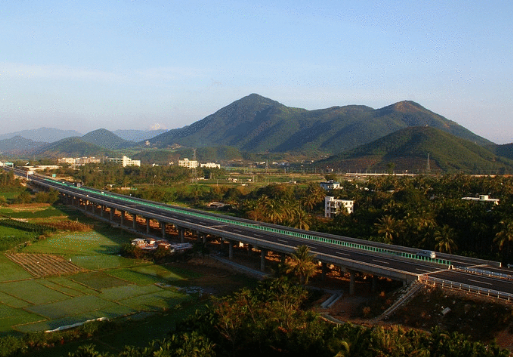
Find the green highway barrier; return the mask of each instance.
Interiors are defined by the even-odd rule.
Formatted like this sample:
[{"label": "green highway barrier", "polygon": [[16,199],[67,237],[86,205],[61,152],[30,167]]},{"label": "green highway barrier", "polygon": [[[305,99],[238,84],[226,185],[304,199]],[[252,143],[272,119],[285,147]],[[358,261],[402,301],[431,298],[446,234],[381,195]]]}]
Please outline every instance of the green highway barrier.
[{"label": "green highway barrier", "polygon": [[363,244],[347,242],[341,240],[322,237],[270,227],[233,220],[179,209],[171,207],[166,205],[150,203],[145,201],[136,200],[129,197],[114,195],[109,193],[101,192],[83,187],[77,187],[54,180],[44,179],[47,181],[80,190],[89,193],[98,194],[132,203],[160,209],[172,212],[215,221],[275,233],[326,243],[356,249],[380,253],[393,255],[410,259],[434,263],[449,266],[453,264],[448,260],[420,256],[416,254],[395,251],[390,249],[375,247]]}]

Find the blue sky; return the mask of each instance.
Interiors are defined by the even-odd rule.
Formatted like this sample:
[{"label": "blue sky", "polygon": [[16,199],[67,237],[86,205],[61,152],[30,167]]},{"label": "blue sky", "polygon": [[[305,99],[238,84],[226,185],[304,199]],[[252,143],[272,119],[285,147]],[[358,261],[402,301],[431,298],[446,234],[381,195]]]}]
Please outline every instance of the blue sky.
[{"label": "blue sky", "polygon": [[509,1],[287,1],[140,1],[72,1],[50,1],[0,0],[0,133],[44,127],[71,129],[84,133],[97,129],[147,129],[157,124],[169,129],[190,124],[251,93],[257,93],[290,106],[312,109],[357,104],[378,108],[403,100],[413,100],[433,111],[459,123],[479,135],[498,143],[513,143],[513,3]]}]

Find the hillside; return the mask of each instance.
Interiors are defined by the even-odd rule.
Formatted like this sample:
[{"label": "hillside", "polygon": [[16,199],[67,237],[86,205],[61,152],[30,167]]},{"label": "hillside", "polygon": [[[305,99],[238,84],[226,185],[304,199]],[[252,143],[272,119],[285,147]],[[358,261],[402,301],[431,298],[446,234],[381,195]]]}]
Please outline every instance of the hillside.
[{"label": "hillside", "polygon": [[150,139],[167,131],[166,129],[160,129],[156,130],[117,130],[113,131],[114,134],[123,139],[129,141],[138,142]]},{"label": "hillside", "polygon": [[135,143],[123,139],[111,132],[105,129],[98,129],[88,133],[81,137],[81,140],[88,143],[96,145],[100,147],[113,150],[118,149],[130,147],[135,145]]},{"label": "hillside", "polygon": [[60,141],[43,146],[37,149],[32,152],[33,155],[52,158],[71,157],[100,156],[116,156],[111,150],[86,142],[76,137],[61,139]]},{"label": "hillside", "polygon": [[497,155],[505,157],[511,159],[513,159],[513,143],[509,143],[511,144],[496,145],[490,146],[489,149]]},{"label": "hillside", "polygon": [[43,142],[37,142],[20,136],[16,136],[8,139],[0,140],[0,153],[7,154],[18,154],[25,153],[38,148],[42,146],[48,144]]},{"label": "hillside", "polygon": [[150,140],[151,144],[157,147],[166,147],[176,144],[192,147],[198,147],[228,145],[247,152],[309,152],[338,153],[372,141],[398,130],[408,127],[428,125],[482,145],[492,144],[489,141],[474,134],[456,123],[426,109],[416,103],[408,101],[398,103],[376,110],[370,107],[354,105],[309,111],[304,109],[288,107],[280,103],[256,94],[251,94],[188,126],[168,131]]},{"label": "hillside", "polygon": [[468,173],[496,173],[513,172],[513,161],[496,155],[487,149],[468,140],[462,139],[438,129],[424,126],[425,127],[410,127],[395,132],[377,140],[341,154],[331,157],[317,164],[343,171],[373,171],[382,172],[391,167],[397,172],[407,172],[414,173],[427,171],[429,153],[429,167],[431,172],[449,172],[462,171]]}]

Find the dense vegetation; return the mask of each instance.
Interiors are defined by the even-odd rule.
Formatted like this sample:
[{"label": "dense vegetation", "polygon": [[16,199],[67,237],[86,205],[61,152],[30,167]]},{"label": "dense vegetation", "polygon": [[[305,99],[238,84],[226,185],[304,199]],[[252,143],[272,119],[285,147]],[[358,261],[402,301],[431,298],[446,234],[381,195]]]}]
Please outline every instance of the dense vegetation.
[{"label": "dense vegetation", "polygon": [[[340,325],[330,323],[308,308],[308,293],[299,285],[284,279],[264,280],[254,290],[244,289],[224,298],[214,298],[206,308],[187,318],[177,325],[168,338],[152,341],[146,348],[139,348],[127,345],[124,350],[116,354],[102,352],[93,345],[88,344],[80,346],[75,352],[70,353],[70,357],[89,356],[118,356],[131,357],[170,356],[314,356],[322,357],[345,356],[443,356],[447,357],[458,356],[466,357],[509,356],[509,352],[501,349],[495,344],[486,345],[481,342],[472,342],[460,333],[449,333],[435,328],[430,333],[414,330],[404,330],[399,327],[385,328],[379,325],[371,328],[348,323]],[[77,336],[102,332],[102,326],[95,324],[90,325],[86,324],[74,334],[69,332],[56,334],[27,336],[23,338],[6,337],[0,340],[0,356],[12,356],[28,350],[30,346],[42,347]]]}]

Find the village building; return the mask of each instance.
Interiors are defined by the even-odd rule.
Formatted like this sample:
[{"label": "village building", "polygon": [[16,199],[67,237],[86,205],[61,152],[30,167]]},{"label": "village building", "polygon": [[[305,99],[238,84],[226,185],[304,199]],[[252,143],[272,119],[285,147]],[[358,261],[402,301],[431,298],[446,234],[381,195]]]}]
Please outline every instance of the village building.
[{"label": "village building", "polygon": [[325,196],[325,217],[332,218],[343,210],[346,210],[349,214],[353,213],[354,209],[354,200],[348,200],[336,199],[332,196]]}]

